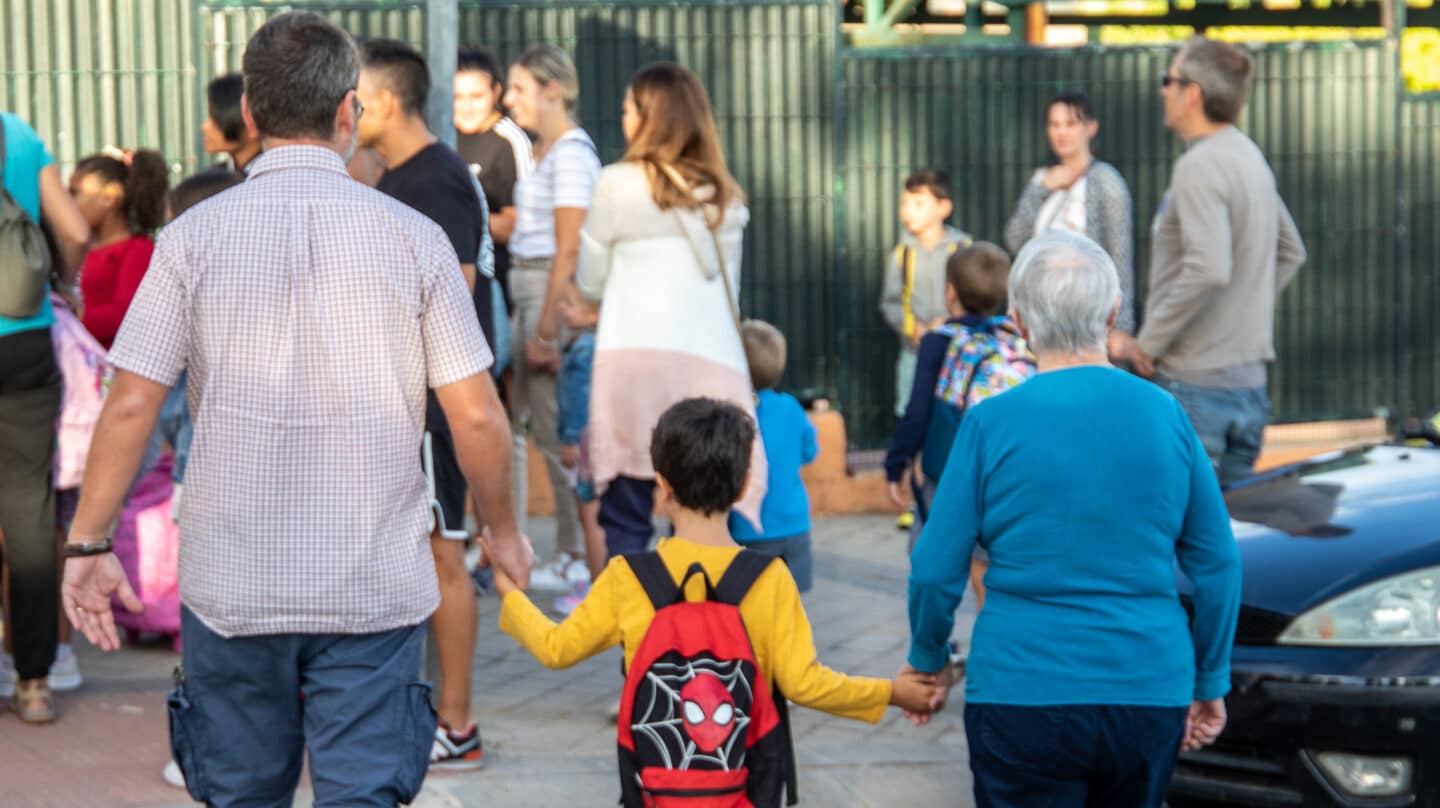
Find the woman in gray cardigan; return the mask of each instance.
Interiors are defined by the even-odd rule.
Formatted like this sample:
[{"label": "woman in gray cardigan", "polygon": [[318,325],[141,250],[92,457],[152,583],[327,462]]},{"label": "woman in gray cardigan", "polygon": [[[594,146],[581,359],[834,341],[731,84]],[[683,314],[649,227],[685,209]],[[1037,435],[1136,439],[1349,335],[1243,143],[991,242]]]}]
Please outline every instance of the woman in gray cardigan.
[{"label": "woman in gray cardigan", "polygon": [[1081,92],[1070,92],[1054,97],[1046,107],[1046,135],[1058,163],[1036,171],[1021,194],[1005,230],[1006,247],[1016,255],[1034,237],[1050,229],[1064,229],[1085,235],[1101,245],[1112,259],[1118,272],[1123,300],[1115,326],[1107,342],[1112,361],[1128,360],[1134,343],[1135,321],[1132,200],[1124,179],[1113,165],[1094,159],[1090,147],[1099,127],[1090,98]]}]

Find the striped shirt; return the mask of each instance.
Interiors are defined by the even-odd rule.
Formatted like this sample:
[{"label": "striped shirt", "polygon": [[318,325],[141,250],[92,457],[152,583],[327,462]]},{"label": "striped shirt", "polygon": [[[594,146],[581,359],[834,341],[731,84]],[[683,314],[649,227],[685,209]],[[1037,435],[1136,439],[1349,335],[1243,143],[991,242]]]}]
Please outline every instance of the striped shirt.
[{"label": "striped shirt", "polygon": [[515,228],[509,243],[510,253],[517,258],[546,258],[554,256],[557,250],[554,228],[554,213],[556,208],[588,209],[601,166],[597,150],[589,135],[580,128],[575,128],[562,135],[550,148],[533,173],[518,182],[515,189],[517,216]]},{"label": "striped shirt", "polygon": [[526,179],[533,173],[535,168],[532,142],[529,135],[521,127],[508,117],[503,117],[493,128],[494,132],[502,137],[510,144],[514,154],[516,177],[517,182]]},{"label": "striped shirt", "polygon": [[419,458],[428,387],[441,387],[484,372],[492,362],[450,242],[438,225],[409,207],[351,179],[336,152],[316,146],[284,146],[258,157],[247,182],[196,206],[162,232],[148,271],[109,356],[116,367],[169,386],[188,368],[187,395],[195,429],[182,503],[179,566],[181,600],[212,630],[226,637],[286,633],[370,633],[414,625],[426,620],[440,602],[429,534],[428,496]]}]

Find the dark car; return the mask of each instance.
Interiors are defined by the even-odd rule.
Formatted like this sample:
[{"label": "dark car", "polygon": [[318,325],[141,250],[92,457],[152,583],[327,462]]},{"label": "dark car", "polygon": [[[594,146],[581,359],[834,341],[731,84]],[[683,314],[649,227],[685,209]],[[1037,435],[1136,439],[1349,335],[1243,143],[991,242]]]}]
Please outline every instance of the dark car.
[{"label": "dark car", "polygon": [[1170,805],[1440,806],[1440,448],[1388,445],[1329,456],[1259,476],[1226,490],[1243,566],[1243,597],[1232,663],[1232,691],[1227,699],[1229,725],[1216,744],[1202,751],[1182,755],[1171,789]]}]

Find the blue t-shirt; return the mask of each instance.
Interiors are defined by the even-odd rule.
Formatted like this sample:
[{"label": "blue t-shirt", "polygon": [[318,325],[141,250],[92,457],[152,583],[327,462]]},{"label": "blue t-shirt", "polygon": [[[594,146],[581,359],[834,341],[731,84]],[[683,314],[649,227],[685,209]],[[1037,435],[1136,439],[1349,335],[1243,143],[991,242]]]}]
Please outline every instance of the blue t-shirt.
[{"label": "blue t-shirt", "polygon": [[[966,702],[1035,706],[1090,704],[1177,707],[1223,696],[1229,689],[1230,652],[1240,603],[1240,563],[1226,508],[1208,457],[1178,402],[1161,388],[1114,368],[1083,366],[1039,374],[1022,385],[972,407],[962,421],[927,521],[912,555],[909,602],[912,637],[910,665],[930,672],[943,666],[956,608],[965,589],[973,545],[978,541],[990,554],[985,603],[975,626],[967,671]],[[1195,586],[1193,630],[1176,592],[1176,560]]]},{"label": "blue t-shirt", "polygon": [[730,517],[730,529],[735,540],[742,543],[790,538],[811,530],[809,497],[800,475],[801,467],[813,461],[818,453],[816,431],[798,401],[791,395],[763,389],[757,396],[757,419],[768,466],[768,486],[761,513],[762,531],[756,531],[749,521],[734,513]]},{"label": "blue t-shirt", "polygon": [[[3,175],[4,188],[21,208],[36,222],[40,221],[40,202],[39,177],[41,170],[52,164],[53,159],[38,135],[24,120],[10,113],[0,113],[0,120],[3,120],[5,148]],[[44,299],[40,310],[35,316],[18,320],[0,316],[0,337],[31,330],[50,327],[54,320],[52,306],[47,295]]]}]

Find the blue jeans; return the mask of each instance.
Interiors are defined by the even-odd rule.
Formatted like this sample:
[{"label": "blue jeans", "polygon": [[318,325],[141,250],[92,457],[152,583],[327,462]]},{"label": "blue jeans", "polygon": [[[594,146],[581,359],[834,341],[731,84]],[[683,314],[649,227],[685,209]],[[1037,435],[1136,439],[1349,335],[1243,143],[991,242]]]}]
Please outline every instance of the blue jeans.
[{"label": "blue jeans", "polygon": [[1160,808],[1168,789],[1182,739],[1187,709],[1137,706],[1073,705],[1037,707],[967,703],[964,715],[977,808],[1141,808]]},{"label": "blue jeans", "polygon": [[[157,425],[157,436],[161,437],[173,447],[173,482],[183,483],[193,433],[193,429],[186,398],[186,389],[187,373],[182,371],[177,382],[165,399]],[[158,439],[152,436],[152,441]]]},{"label": "blue jeans", "polygon": [[307,745],[316,806],[393,806],[413,800],[424,779],[438,719],[430,701],[431,685],[415,680],[422,661],[423,625],[370,634],[282,634],[224,638],[208,629],[188,608],[182,608],[182,667],[176,669],[176,687],[168,699],[172,752],[193,798],[219,808],[290,808],[301,772],[303,754]]},{"label": "blue jeans", "polygon": [[1161,377],[1156,381],[1177,399],[1188,415],[1208,455],[1222,485],[1231,483],[1251,475],[1262,446],[1264,429],[1268,424],[1272,407],[1265,387],[1236,389],[1200,387]]},{"label": "blue jeans", "polygon": [[742,543],[743,547],[773,556],[780,557],[788,567],[794,579],[799,592],[806,593],[813,587],[813,556],[811,534],[807,531],[800,534],[779,539],[747,542]]}]

